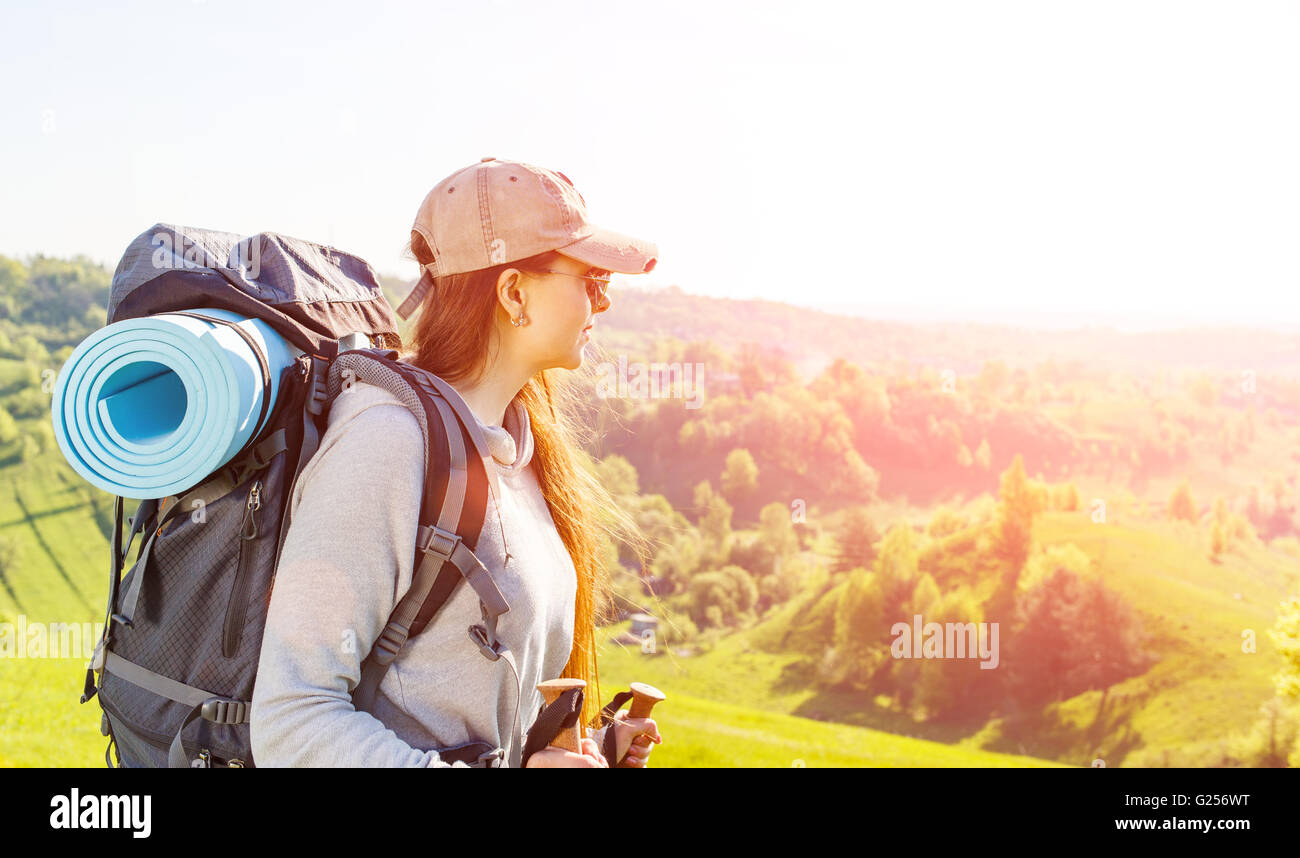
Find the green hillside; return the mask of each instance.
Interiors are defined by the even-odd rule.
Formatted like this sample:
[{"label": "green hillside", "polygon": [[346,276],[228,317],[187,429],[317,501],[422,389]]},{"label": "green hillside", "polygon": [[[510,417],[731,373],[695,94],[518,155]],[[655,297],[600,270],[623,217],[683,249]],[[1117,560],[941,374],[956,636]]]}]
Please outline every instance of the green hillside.
[{"label": "green hillside", "polygon": [[[670,742],[654,752],[653,765],[667,767],[710,766],[792,766],[799,760],[806,766],[1004,766],[1041,765],[1041,761],[959,748],[842,724],[829,724],[784,713],[750,699],[742,688],[648,677],[631,659],[624,659],[626,679],[619,674],[617,648],[606,647],[606,697],[636,678],[661,682],[673,698],[656,713]],[[21,613],[31,622],[100,622],[108,584],[106,570],[112,498],[81,481],[55,453],[0,470],[0,538],[11,539],[16,549],[0,590],[0,622],[15,622]],[[100,733],[98,704],[78,704],[86,662],[79,658],[11,659],[0,659],[0,766],[102,766],[107,741]]]},{"label": "green hillside", "polygon": [[651,766],[668,767],[1034,767],[1054,764],[1027,757],[983,751],[842,724],[830,723],[781,713],[762,707],[743,705],[752,702],[748,697],[731,697],[740,684],[711,687],[697,675],[692,682],[687,672],[674,675],[688,678],[675,684],[657,678],[656,667],[667,659],[641,659],[639,653],[615,653],[606,646],[601,674],[602,696],[605,701],[633,681],[659,682],[669,697],[652,712],[666,742],[652,753]]},{"label": "green hillside", "polygon": [[[20,614],[30,623],[102,623],[108,584],[108,533],[111,526],[111,497],[89,486],[72,472],[56,451],[0,470],[0,539],[12,551],[4,565],[0,593],[0,622],[16,623]],[[79,705],[86,661],[82,658],[0,658],[0,765],[67,766],[102,765],[105,740],[100,734],[98,704]]]},{"label": "green hillside", "polygon": [[[604,698],[636,679],[663,687],[673,701],[657,714],[673,741],[655,754],[656,765],[1092,765],[1300,765],[1300,710],[1280,675],[1300,689],[1300,603],[1279,609],[1300,588],[1300,380],[1294,377],[1293,338],[1218,330],[1211,350],[1202,331],[1136,337],[1101,331],[1052,334],[963,326],[934,329],[842,318],[772,303],[707,299],[673,290],[623,293],[602,325],[600,359],[693,364],[710,392],[692,408],[671,397],[598,395],[594,376],[575,417],[599,436],[588,445],[602,483],[655,547],[639,564],[622,547],[607,554],[617,604],[657,614],[664,640],[653,656],[612,643],[622,624],[601,630]],[[76,344],[104,323],[109,271],[84,259],[0,258],[0,622],[91,624],[103,621],[112,497],[87,485],[64,461],[49,423],[55,373]],[[0,765],[102,765],[98,704],[79,705],[85,657],[0,659]],[[919,613],[934,621],[1001,621],[1000,669],[982,670],[971,660],[892,659],[892,625]]]},{"label": "green hillside", "polygon": [[[807,765],[1028,765],[1037,761],[1006,753],[1022,753],[1074,765],[1087,765],[1100,747],[1111,765],[1158,762],[1161,751],[1214,743],[1251,727],[1280,663],[1265,630],[1273,623],[1278,602],[1297,586],[1300,568],[1294,556],[1259,544],[1237,548],[1219,565],[1207,560],[1202,534],[1185,524],[1121,518],[1107,525],[1093,524],[1084,513],[1051,512],[1039,517],[1034,538],[1042,544],[1073,543],[1089,555],[1095,573],[1139,608],[1160,660],[1146,673],[1113,687],[1103,719],[1096,719],[1100,692],[1088,692],[1052,707],[1007,738],[1000,720],[982,725],[918,724],[863,694],[824,691],[805,681],[824,645],[826,620],[837,584],[829,578],[819,590],[775,609],[756,627],[729,635],[697,655],[647,654],[607,642],[602,645],[602,688],[605,699],[634,679],[668,690],[674,702],[656,713],[674,741],[656,752],[656,765],[790,765],[799,758]],[[56,453],[0,469],[0,535],[14,551],[0,581],[0,621],[100,622],[107,585],[105,569],[111,498],[81,482]],[[77,704],[85,661],[70,659],[0,659],[0,765],[101,765],[105,741],[98,731],[98,706]],[[1242,653],[1242,631],[1255,630],[1257,652]],[[624,626],[602,630],[605,640]]]},{"label": "green hillside", "polygon": [[[1166,749],[1186,749],[1222,741],[1250,728],[1273,691],[1272,677],[1282,665],[1266,631],[1275,621],[1278,603],[1300,586],[1300,564],[1294,556],[1259,544],[1237,548],[1218,566],[1207,559],[1203,535],[1187,524],[1123,519],[1094,525],[1086,513],[1051,512],[1039,517],[1034,540],[1049,545],[1072,543],[1088,554],[1095,574],[1135,604],[1151,637],[1148,646],[1159,659],[1148,672],[1113,686],[1099,718],[1100,690],[1067,699],[1017,724],[1013,740],[1000,718],[988,724],[918,723],[892,710],[887,702],[862,693],[825,691],[811,681],[831,633],[834,608],[844,584],[843,576],[820,576],[799,597],[773,611],[759,624],[721,639],[713,648],[694,656],[642,655],[637,649],[609,645],[602,664],[614,676],[636,679],[682,692],[736,702],[755,708],[918,736],[959,746],[1022,753],[1084,766],[1102,752],[1110,765],[1157,763]],[[1242,652],[1243,629],[1255,632],[1256,652]]]}]

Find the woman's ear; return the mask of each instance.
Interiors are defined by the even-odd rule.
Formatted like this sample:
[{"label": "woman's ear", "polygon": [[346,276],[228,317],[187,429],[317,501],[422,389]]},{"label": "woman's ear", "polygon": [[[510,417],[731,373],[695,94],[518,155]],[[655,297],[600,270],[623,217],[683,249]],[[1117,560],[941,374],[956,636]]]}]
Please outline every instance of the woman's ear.
[{"label": "woman's ear", "polygon": [[518,269],[508,268],[499,275],[497,283],[497,293],[498,301],[510,317],[514,318],[522,312],[527,300],[527,292],[521,273]]}]

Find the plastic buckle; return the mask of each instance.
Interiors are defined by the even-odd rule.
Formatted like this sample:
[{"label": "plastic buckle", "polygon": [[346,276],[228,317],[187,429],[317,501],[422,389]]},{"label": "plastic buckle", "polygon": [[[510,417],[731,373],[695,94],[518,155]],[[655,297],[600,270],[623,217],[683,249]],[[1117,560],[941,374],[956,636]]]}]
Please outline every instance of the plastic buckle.
[{"label": "plastic buckle", "polygon": [[322,413],[324,404],[328,398],[327,373],[329,363],[327,359],[314,355],[310,356],[311,365],[308,371],[307,381],[309,385],[309,390],[306,408],[312,414],[317,415]]},{"label": "plastic buckle", "polygon": [[427,553],[432,553],[444,560],[448,561],[462,539],[459,534],[443,529],[436,525],[427,526],[427,533],[423,534],[421,540],[417,545],[420,550]]},{"label": "plastic buckle", "polygon": [[203,702],[199,713],[203,719],[218,724],[240,724],[246,720],[248,705],[245,701],[234,700],[221,698],[211,698]]},{"label": "plastic buckle", "polygon": [[501,654],[500,641],[488,642],[486,627],[476,624],[469,627],[468,631],[470,639],[478,645],[480,652],[491,661],[497,661]]},{"label": "plastic buckle", "polygon": [[504,748],[496,748],[492,750],[479,755],[477,762],[488,768],[498,768],[502,766],[505,756],[505,752]]}]

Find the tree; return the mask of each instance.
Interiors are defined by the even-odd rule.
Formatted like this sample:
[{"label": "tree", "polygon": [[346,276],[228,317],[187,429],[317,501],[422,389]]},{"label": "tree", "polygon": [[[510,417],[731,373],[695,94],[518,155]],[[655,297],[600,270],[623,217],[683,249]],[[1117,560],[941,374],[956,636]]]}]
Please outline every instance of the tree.
[{"label": "tree", "polygon": [[1212,562],[1216,564],[1222,562],[1222,556],[1227,547],[1227,541],[1224,527],[1217,518],[1213,523],[1211,528],[1209,557]]},{"label": "tree", "polygon": [[787,603],[799,590],[800,584],[813,568],[805,561],[798,557],[793,557],[787,561],[779,563],[774,571],[758,579],[759,598],[755,610],[766,611],[770,606]]},{"label": "tree", "polygon": [[[733,539],[728,558],[729,562],[740,566],[759,579],[760,591],[774,597],[788,589],[787,582],[783,581],[779,586],[773,583],[767,584],[767,589],[763,589],[763,582],[780,571],[783,562],[799,552],[799,540],[787,508],[778,501],[764,506],[760,512],[760,520],[757,534],[753,538],[738,537]],[[782,598],[763,600],[761,607],[764,611],[774,601],[784,601]]]},{"label": "tree", "polygon": [[699,531],[660,494],[636,496],[633,502],[634,518],[638,527],[653,547],[655,554],[649,565],[651,580],[647,583],[655,594],[665,594],[684,589],[689,578],[699,566],[704,552]]},{"label": "tree", "polygon": [[932,515],[926,529],[927,534],[937,540],[960,531],[968,525],[967,519],[948,506],[941,504]]},{"label": "tree", "polygon": [[1025,593],[1058,570],[1064,570],[1083,578],[1092,577],[1091,558],[1071,541],[1047,546],[1036,553],[1027,561],[1018,582],[1017,589],[1019,594]]},{"label": "tree", "polygon": [[757,600],[758,594],[757,588],[751,576],[738,566],[728,565],[720,570],[700,573],[692,578],[689,587],[691,619],[699,626],[733,626],[749,616]]},{"label": "tree", "polygon": [[629,460],[619,454],[612,454],[603,458],[596,466],[597,475],[600,481],[613,496],[617,497],[621,495],[630,496],[639,494],[639,481],[636,469]]},{"label": "tree", "polygon": [[920,577],[916,584],[904,610],[905,617],[903,619],[909,620],[915,615],[919,614],[928,621],[931,617],[932,611],[940,604],[941,594],[933,577],[927,573],[919,572]]},{"label": "tree", "polygon": [[[923,659],[919,664],[912,701],[918,717],[928,720],[946,720],[979,714],[971,711],[972,707],[979,704],[975,694],[982,683],[991,681],[987,674],[997,672],[981,670],[978,658],[951,658]],[[945,594],[925,618],[940,623],[974,624],[976,630],[984,619],[974,595],[963,587]]]},{"label": "tree", "polygon": [[997,511],[993,532],[993,553],[1002,567],[999,583],[989,602],[988,613],[996,621],[1001,621],[1012,615],[1018,579],[1032,548],[1033,526],[1036,515],[1046,507],[1046,487],[1028,479],[1025,473],[1022,457],[1017,453],[1009,467],[1001,476]]},{"label": "tree", "polygon": [[882,590],[879,576],[860,566],[849,571],[845,589],[836,605],[833,641],[841,672],[832,678],[832,684],[859,690],[869,690],[877,673],[887,663],[889,654],[884,632],[886,628]]},{"label": "tree", "polygon": [[1300,713],[1281,698],[1275,696],[1267,700],[1260,708],[1261,717],[1243,740],[1235,743],[1241,764],[1253,768],[1282,768],[1295,763],[1289,762],[1289,758],[1300,762]]},{"label": "tree", "polygon": [[752,456],[746,448],[735,448],[727,455],[721,479],[722,493],[733,501],[743,500],[757,489],[758,469]]},{"label": "tree", "polygon": [[809,385],[809,389],[819,397],[838,401],[851,422],[855,443],[860,449],[864,449],[864,441],[879,433],[891,418],[891,403],[884,379],[867,374],[861,367],[842,358],[837,358]]},{"label": "tree", "polygon": [[1152,658],[1144,651],[1144,633],[1138,616],[1121,596],[1097,579],[1087,580],[1064,568],[1058,568],[1017,599],[1017,628],[1006,650],[1013,694],[1024,704],[1035,705],[1062,700],[1091,689],[1104,690],[1100,706],[1104,706],[1110,685],[1145,670]]},{"label": "tree", "polygon": [[714,564],[723,564],[729,555],[732,538],[731,529],[732,507],[721,496],[716,494],[708,481],[703,481],[696,486],[694,494],[695,507],[699,512],[698,527]]},{"label": "tree", "polygon": [[1197,520],[1197,507],[1192,496],[1188,481],[1184,479],[1176,488],[1168,500],[1167,515],[1172,520],[1183,520],[1195,524]]},{"label": "tree", "polygon": [[1283,669],[1273,677],[1278,695],[1284,699],[1293,700],[1300,698],[1300,597],[1292,597],[1279,605],[1279,615],[1273,628],[1269,633],[1283,661]]},{"label": "tree", "polygon": [[832,559],[831,568],[833,572],[844,572],[858,566],[871,567],[874,563],[876,556],[875,544],[880,540],[880,535],[866,510],[861,507],[852,507],[845,513],[839,526],[834,535],[836,550]]},{"label": "tree", "polygon": [[799,551],[799,542],[791,518],[790,511],[783,503],[773,502],[761,508],[758,540],[774,560],[778,558],[783,559]]},{"label": "tree", "polygon": [[1064,511],[1078,511],[1081,505],[1081,501],[1079,492],[1076,486],[1072,482],[1061,485],[1058,489],[1056,499],[1057,509]]},{"label": "tree", "polygon": [[752,397],[761,390],[766,390],[796,381],[798,377],[793,365],[779,348],[766,348],[757,343],[750,342],[742,344],[738,358],[738,373],[745,396]]},{"label": "tree", "polygon": [[1067,690],[1071,693],[1100,688],[1103,692],[1098,709],[1099,717],[1104,710],[1110,686],[1128,677],[1143,672],[1155,659],[1145,651],[1145,636],[1139,616],[1117,591],[1109,588],[1097,577],[1082,583],[1082,611],[1076,616],[1082,625],[1077,631],[1077,659],[1066,678]]},{"label": "tree", "polygon": [[1021,456],[1017,454],[1008,470],[1001,477],[996,528],[995,550],[1011,569],[1019,571],[1029,554],[1032,543],[1032,528],[1035,517],[1045,506],[1043,489],[1027,478]]},{"label": "tree", "polygon": [[1213,521],[1226,528],[1229,523],[1229,511],[1225,499],[1221,496],[1217,496],[1213,508]]},{"label": "tree", "polygon": [[[918,578],[897,619],[888,624],[892,627],[894,622],[906,622],[910,628],[914,616],[921,615],[923,624],[934,620],[934,611],[942,601],[939,589],[932,576],[918,571]],[[890,686],[895,696],[896,703],[900,710],[906,712],[911,708],[923,665],[926,660],[918,658],[893,659],[890,672]]]},{"label": "tree", "polygon": [[921,576],[919,569],[919,554],[912,528],[904,522],[893,526],[889,529],[881,543],[881,549],[875,563],[875,570],[880,579],[884,600],[883,605],[889,625],[902,620],[910,620],[910,616],[905,616],[906,607]]}]

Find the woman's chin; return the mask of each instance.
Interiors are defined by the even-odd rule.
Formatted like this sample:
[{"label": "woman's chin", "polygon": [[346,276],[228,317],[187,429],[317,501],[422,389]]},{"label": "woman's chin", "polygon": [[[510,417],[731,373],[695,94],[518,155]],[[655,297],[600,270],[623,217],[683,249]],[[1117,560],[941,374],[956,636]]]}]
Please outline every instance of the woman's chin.
[{"label": "woman's chin", "polygon": [[563,360],[557,360],[555,365],[560,368],[571,370],[579,369],[583,363],[585,351],[583,347],[579,345],[572,350]]},{"label": "woman's chin", "polygon": [[555,357],[550,363],[550,367],[574,370],[579,369],[583,364],[587,356],[588,347],[590,343],[590,337],[584,335],[578,339],[565,355]]}]

